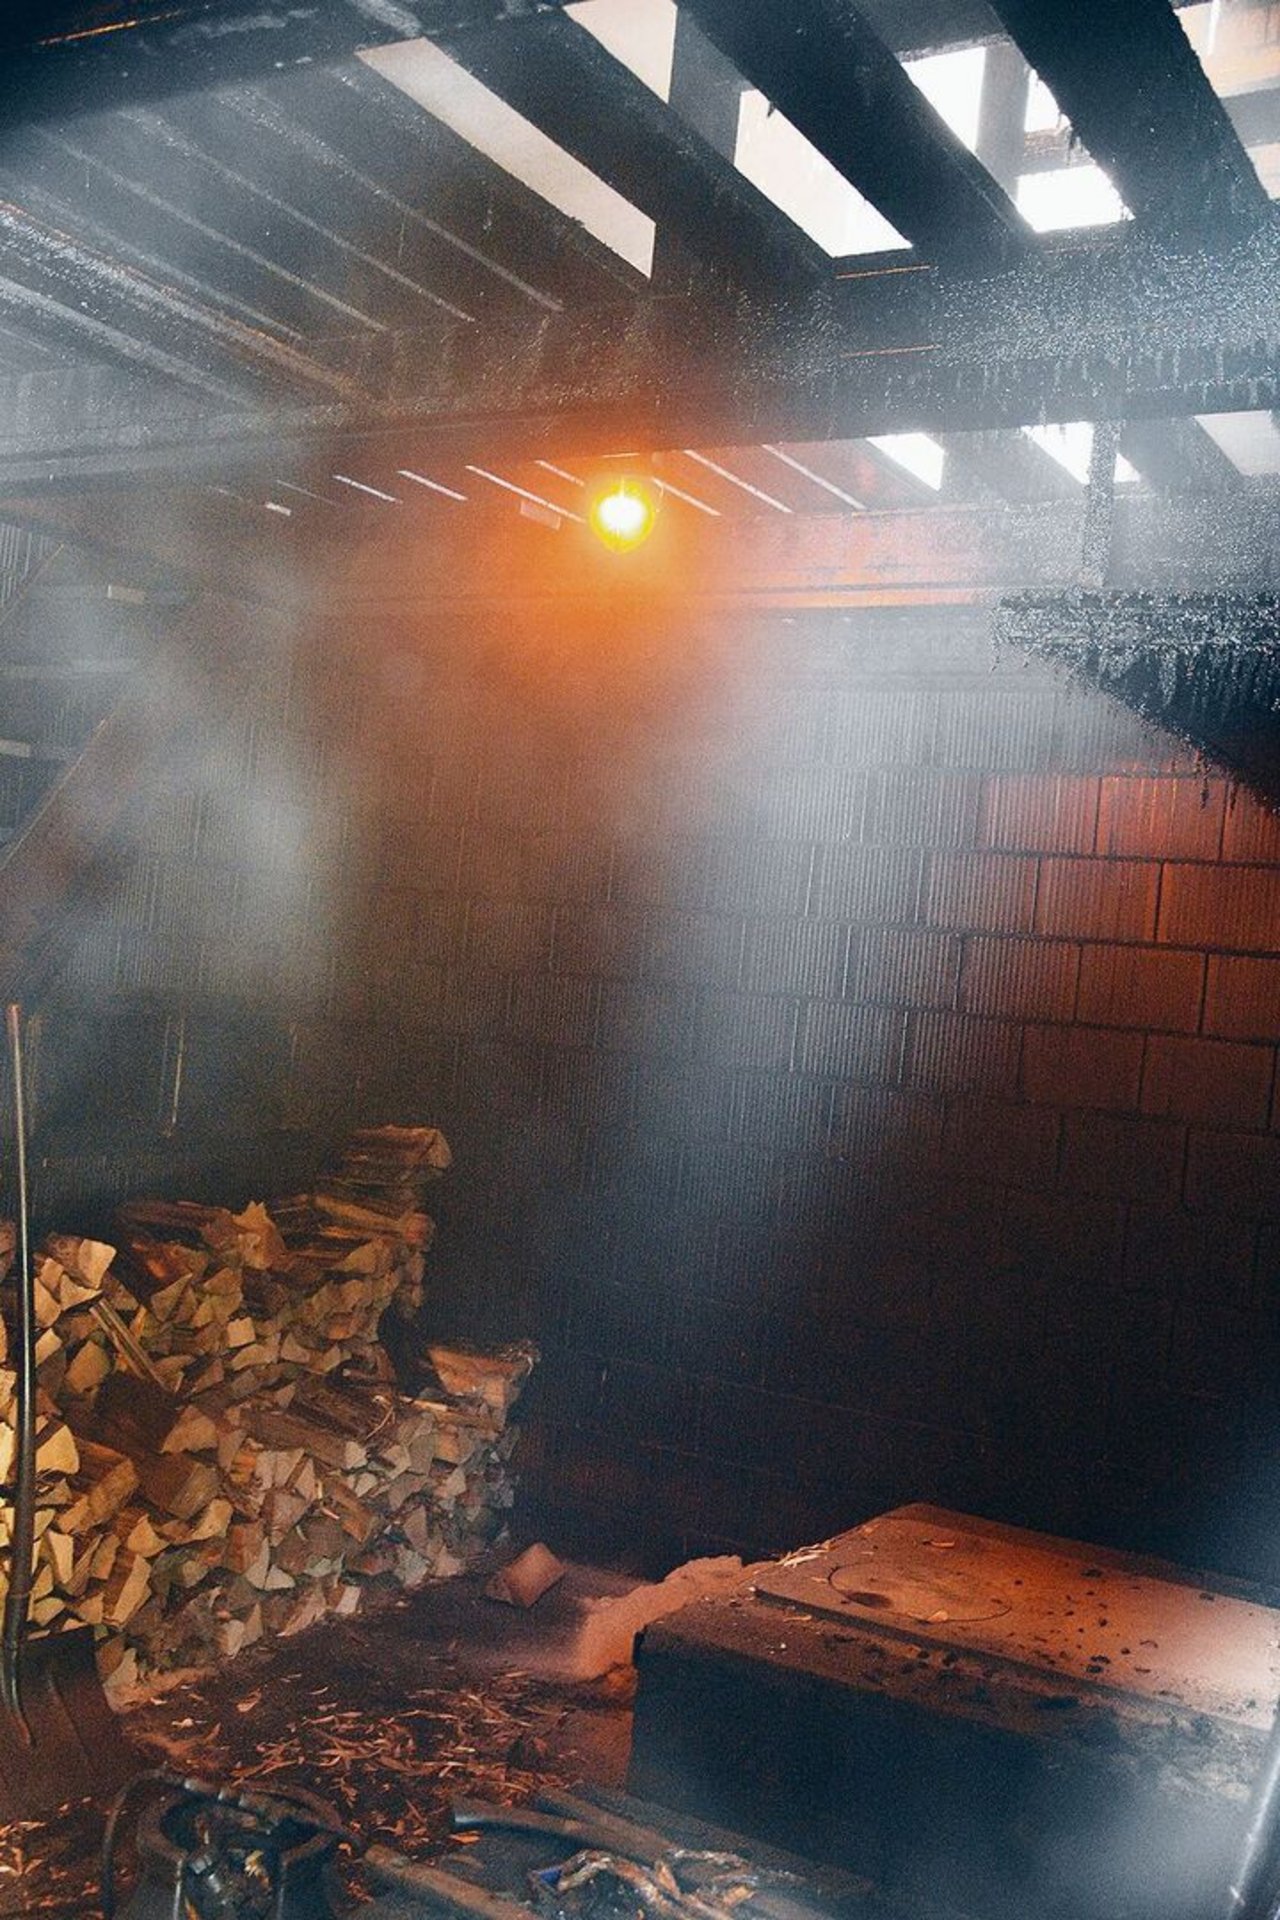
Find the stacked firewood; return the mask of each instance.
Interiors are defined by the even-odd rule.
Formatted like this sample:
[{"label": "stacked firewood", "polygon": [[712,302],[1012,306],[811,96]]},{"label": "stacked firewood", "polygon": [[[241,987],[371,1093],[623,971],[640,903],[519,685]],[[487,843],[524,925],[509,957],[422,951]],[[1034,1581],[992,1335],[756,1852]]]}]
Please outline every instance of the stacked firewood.
[{"label": "stacked firewood", "polygon": [[[40,1391],[37,1576],[31,1618],[45,1628],[89,1623],[101,1631],[100,1661],[112,1684],[124,1688],[141,1673],[229,1657],[265,1634],[293,1634],[328,1612],[356,1612],[373,1582],[406,1586],[456,1571],[498,1530],[511,1499],[509,1410],[537,1355],[524,1345],[489,1354],[430,1344],[420,1358],[426,1394],[401,1394],[376,1332],[390,1303],[410,1316],[422,1299],[423,1256],[434,1229],[420,1206],[425,1183],[449,1164],[441,1135],[424,1129],[380,1129],[357,1136],[314,1194],[239,1212],[185,1203],[143,1203],[122,1210],[118,1247],[63,1235],[45,1242],[35,1266]],[[0,1471],[13,1451],[12,1374],[0,1370]]]}]

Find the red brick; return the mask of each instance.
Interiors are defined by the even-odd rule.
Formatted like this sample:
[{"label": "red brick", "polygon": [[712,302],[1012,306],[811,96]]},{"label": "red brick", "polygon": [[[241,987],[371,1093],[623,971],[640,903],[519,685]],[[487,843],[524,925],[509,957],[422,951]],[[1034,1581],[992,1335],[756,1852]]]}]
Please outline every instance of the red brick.
[{"label": "red brick", "polygon": [[1188,1204],[1253,1217],[1280,1219],[1280,1137],[1222,1130],[1214,1132],[1192,1132],[1189,1150],[1186,1191]]},{"label": "red brick", "polygon": [[1206,1033],[1237,1039],[1280,1039],[1280,960],[1228,955],[1209,955],[1204,1023]]},{"label": "red brick", "polygon": [[1080,1113],[1068,1115],[1064,1124],[1060,1186],[1071,1192],[1141,1202],[1176,1199],[1181,1185],[1186,1142],[1184,1126],[1165,1120],[1138,1119],[1127,1115]]},{"label": "red brick", "polygon": [[1214,949],[1233,948],[1264,952],[1280,951],[1280,868],[1170,864],[1165,867],[1160,900],[1158,939],[1168,943]]},{"label": "red brick", "polygon": [[1114,1032],[1099,1028],[1028,1026],[1024,1040],[1022,1077],[1024,1095],[1030,1100],[1052,1106],[1107,1109],[1137,1109],[1144,1041],[1140,1035]]},{"label": "red brick", "polygon": [[1224,826],[1222,853],[1224,860],[1280,865],[1280,814],[1244,789],[1238,787],[1228,797]]},{"label": "red brick", "polygon": [[1098,779],[1080,776],[1002,775],[987,780],[979,807],[979,842],[994,849],[1036,852],[1092,853],[1095,842],[1099,784]]},{"label": "red brick", "polygon": [[1070,1019],[1074,1010],[1079,949],[1073,944],[1036,940],[1007,940],[980,937],[966,943],[960,982],[960,1005],[967,1010],[985,1014],[1044,1019]]},{"label": "red brick", "polygon": [[1175,1116],[1198,1124],[1264,1128],[1268,1119],[1275,1056],[1273,1048],[1200,1038],[1183,1039],[1153,1034],[1148,1038],[1140,1107],[1147,1114]]},{"label": "red brick", "polygon": [[1086,945],[1082,949],[1076,1013],[1081,1022],[1110,1026],[1195,1032],[1199,1024],[1205,960],[1201,953],[1128,945]]},{"label": "red brick", "polygon": [[1144,940],[1153,937],[1160,869],[1155,863],[1116,859],[1045,859],[1041,861],[1034,927],[1041,933],[1097,940]]},{"label": "red brick", "polygon": [[1123,854],[1152,858],[1215,859],[1219,853],[1225,808],[1226,782],[1169,777],[1106,778],[1102,780],[1096,846],[1099,854]]}]

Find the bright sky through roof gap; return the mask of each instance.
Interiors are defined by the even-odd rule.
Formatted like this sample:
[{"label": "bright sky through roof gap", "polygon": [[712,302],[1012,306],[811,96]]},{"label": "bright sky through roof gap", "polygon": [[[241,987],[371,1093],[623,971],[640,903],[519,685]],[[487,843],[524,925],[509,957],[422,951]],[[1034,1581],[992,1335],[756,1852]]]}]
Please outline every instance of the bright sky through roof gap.
[{"label": "bright sky through roof gap", "polygon": [[1280,471],[1280,434],[1269,412],[1256,411],[1212,414],[1198,416],[1201,425],[1237,469],[1246,476],[1274,475]]},{"label": "bright sky through roof gap", "polygon": [[935,492],[941,487],[945,469],[945,450],[935,441],[923,433],[904,433],[870,437],[868,443]]},{"label": "bright sky through roof gap", "polygon": [[1112,224],[1129,217],[1129,210],[1107,176],[1095,165],[1080,164],[1066,168],[1023,175],[1017,181],[1015,201],[1018,210],[1037,233]]},{"label": "bright sky through roof gap", "polygon": [[1024,131],[1029,134],[1051,132],[1068,124],[1049,88],[1034,71],[1029,84],[1024,122]]},{"label": "bright sky through roof gap", "polygon": [[673,0],[579,0],[565,8],[566,14],[600,41],[607,50],[665,102],[670,98],[677,10]]},{"label": "bright sky through roof gap", "polygon": [[986,50],[981,46],[928,56],[903,63],[908,76],[929,101],[939,116],[969,151],[976,151]]},{"label": "bright sky through roof gap", "polygon": [[[1071,422],[1067,423],[1027,426],[1021,430],[1081,484],[1088,482],[1094,430],[1091,422]],[[1140,479],[1138,472],[1121,453],[1116,455],[1114,474],[1116,484],[1132,484]]]},{"label": "bright sky through roof gap", "polygon": [[832,257],[908,247],[909,243],[817,150],[782,113],[772,109],[764,94],[748,88],[741,97],[735,159],[738,170]]},{"label": "bright sky through roof gap", "polygon": [[651,272],[655,231],[653,221],[499,98],[433,43],[420,38],[362,51],[359,57],[371,68],[482,153],[573,220],[647,276]]}]

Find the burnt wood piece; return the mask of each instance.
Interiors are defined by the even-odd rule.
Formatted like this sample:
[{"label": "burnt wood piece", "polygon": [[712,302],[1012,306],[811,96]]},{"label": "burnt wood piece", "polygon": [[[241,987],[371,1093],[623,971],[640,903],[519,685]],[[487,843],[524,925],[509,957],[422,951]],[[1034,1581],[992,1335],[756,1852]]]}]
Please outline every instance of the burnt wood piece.
[{"label": "burnt wood piece", "polygon": [[1274,592],[1235,596],[1107,590],[1018,595],[1005,600],[996,611],[995,632],[1001,641],[1065,666],[1234,773],[1273,803],[1280,795],[1280,750],[1274,720],[1280,696],[1280,600]]},{"label": "burnt wood piece", "polygon": [[368,0],[309,0],[306,6],[268,0],[160,0],[16,0],[0,22],[5,124],[160,99],[167,95],[246,80],[284,68],[334,61],[358,49],[422,36],[433,39],[502,21],[517,29],[534,16],[557,9],[565,0],[397,0],[395,5],[368,4]]},{"label": "burnt wood piece", "polygon": [[1219,251],[1185,251],[1140,230],[1039,245],[1000,270],[885,269],[774,301],[740,301],[711,316],[695,301],[653,299],[489,328],[481,343],[469,325],[426,337],[398,332],[348,343],[345,377],[381,396],[375,406],[198,408],[96,368],[0,382],[0,485],[10,492],[87,479],[281,466],[324,439],[330,449],[376,448],[410,432],[421,447],[453,444],[470,460],[480,444],[578,454],[592,450],[844,438],[912,429],[932,432],[1018,425],[1039,419],[1135,419],[1280,405],[1280,222],[1273,213],[1248,235]]},{"label": "burnt wood piece", "polygon": [[1266,216],[1269,200],[1230,120],[1166,0],[1130,0],[1118,7],[1110,0],[993,0],[994,10],[1055,97],[1077,135],[1112,179],[1136,218],[1166,229],[1215,235],[1227,227],[1246,226]]},{"label": "burnt wood piece", "polygon": [[675,114],[583,28],[566,17],[550,15],[520,35],[497,29],[449,41],[449,51],[466,69],[563,148],[685,244],[691,256],[721,271],[732,284],[757,290],[795,286],[829,271],[829,262],[812,241],[704,137]]},{"label": "burnt wood piece", "polygon": [[685,0],[704,32],[813,144],[927,259],[950,260],[1028,244],[1031,231],[1004,191],[941,119],[893,54],[849,0],[793,0],[784,8],[769,0]]}]

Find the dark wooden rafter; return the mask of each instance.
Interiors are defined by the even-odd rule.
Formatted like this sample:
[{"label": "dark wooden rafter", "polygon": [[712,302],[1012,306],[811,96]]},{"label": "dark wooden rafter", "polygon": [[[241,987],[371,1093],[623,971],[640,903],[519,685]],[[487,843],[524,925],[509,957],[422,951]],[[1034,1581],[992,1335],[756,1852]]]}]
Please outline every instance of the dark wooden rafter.
[{"label": "dark wooden rafter", "polygon": [[1006,193],[1013,194],[1023,167],[1026,142],[1025,121],[1032,73],[1021,51],[1008,41],[990,43],[985,51],[976,152],[978,158]]},{"label": "dark wooden rafter", "polygon": [[[990,0],[863,0],[863,9],[872,24],[894,51],[906,57],[951,50],[959,47],[989,43],[1000,35],[1001,29]],[[1170,0],[1175,9],[1196,4],[1198,0]]]},{"label": "dark wooden rafter", "polygon": [[[301,349],[306,337],[300,321],[309,289],[247,249],[233,243],[154,188],[126,180],[98,155],[78,144],[57,141],[37,128],[18,172],[10,155],[0,153],[0,193],[55,229],[70,234],[101,257],[160,282],[201,305]],[[280,299],[278,282],[284,281],[294,306]]]},{"label": "dark wooden rafter", "polygon": [[667,446],[854,437],[902,430],[959,431],[1071,419],[1149,419],[1280,405],[1280,218],[1273,216],[1227,249],[1189,251],[1133,229],[1039,245],[999,271],[888,270],[773,302],[740,301],[711,317],[693,301],[650,300],[488,328],[481,354],[470,326],[424,341],[413,333],[350,341],[341,358],[351,381],[379,395],[376,405],[203,410],[106,374],[40,374],[0,383],[0,473],[34,483],[260,463],[329,436],[334,446],[414,440],[471,449],[483,444],[566,452],[630,445]]},{"label": "dark wooden rafter", "polygon": [[275,83],[269,97],[252,88],[224,92],[198,104],[170,102],[163,116],[140,112],[85,116],[63,129],[21,128],[0,139],[0,178],[65,208],[66,221],[120,259],[150,266],[147,249],[157,249],[174,283],[189,286],[205,303],[298,345],[322,337],[468,315],[554,310],[568,297],[599,299],[642,288],[643,279],[581,233],[563,234],[552,209],[415,108],[356,61],[319,73],[302,72]]},{"label": "dark wooden rafter", "polygon": [[940,260],[1026,244],[1031,233],[1000,186],[951,131],[907,75],[899,60],[848,0],[792,0],[783,8],[768,0],[684,0],[707,35],[840,172],[871,201],[923,257]]},{"label": "dark wooden rafter", "polygon": [[1212,234],[1263,219],[1270,204],[1254,169],[1167,0],[1033,0],[991,0],[996,14],[1054,95],[1078,137],[1110,176],[1136,218],[1160,227]]},{"label": "dark wooden rafter", "polygon": [[164,113],[139,112],[109,118],[113,126],[126,118],[134,139],[164,166],[179,167],[194,186],[183,198],[188,204],[215,204],[229,231],[257,237],[260,251],[314,291],[317,316],[328,316],[324,331],[346,330],[342,311],[376,331],[385,325],[428,325],[441,320],[475,320],[474,305],[454,280],[446,281],[439,247],[415,261],[412,234],[406,234],[406,246],[377,246],[378,231],[388,225],[385,213],[375,226],[358,184],[346,178],[342,167],[305,142],[292,146],[279,128],[265,127],[253,94],[238,90],[181,97],[166,103]]},{"label": "dark wooden rafter", "polygon": [[[1222,105],[1241,144],[1246,148],[1273,144],[1280,139],[1280,87],[1272,84],[1250,91],[1230,95],[1222,99]],[[1022,166],[1025,172],[1055,171],[1093,163],[1093,155],[1075,136],[1071,128],[1065,127],[1040,131],[1027,138]]]},{"label": "dark wooden rafter", "polygon": [[479,255],[492,272],[532,291],[538,304],[567,305],[611,298],[643,290],[643,276],[582,226],[417,107],[401,91],[358,59],[322,68],[299,69],[272,81],[271,97],[300,124],[322,137],[352,167],[395,195],[409,199],[456,244]]},{"label": "dark wooden rafter", "polygon": [[549,15],[518,35],[501,28],[449,41],[449,51],[474,76],[683,244],[692,260],[717,269],[731,285],[756,290],[794,286],[817,277],[829,264],[816,246],[693,127],[673,112],[585,29],[563,15]]},{"label": "dark wooden rafter", "polygon": [[78,331],[89,350],[138,364],[181,385],[234,401],[237,396],[283,389],[357,401],[362,390],[349,376],[318,364],[296,348],[207,305],[178,286],[121,261],[13,203],[0,200],[0,311],[17,316],[38,338],[42,327]]},{"label": "dark wooden rafter", "polygon": [[747,83],[732,62],[705,37],[687,6],[679,8],[676,18],[669,106],[701,134],[718,153],[732,162],[735,155],[742,94]]},{"label": "dark wooden rafter", "polygon": [[[274,161],[292,196],[324,210],[325,225],[392,271],[388,287],[371,280],[371,296],[380,318],[387,318],[386,294],[460,307],[480,321],[496,314],[552,310],[571,300],[640,292],[643,277],[537,195],[415,108],[395,89],[357,61],[319,73],[299,72],[272,86],[223,90],[194,112],[186,102],[165,112],[213,152],[235,152],[251,172]],[[395,109],[411,109],[412,121]]]},{"label": "dark wooden rafter", "polygon": [[[416,209],[270,99],[250,89],[167,106],[173,121],[141,111],[80,116],[60,128],[6,127],[0,132],[0,200],[11,208],[12,238],[0,260],[0,312],[30,365],[33,351],[134,366],[230,405],[268,390],[357,399],[340,354],[314,342],[363,328],[372,333],[481,314],[556,310],[563,294],[600,299],[641,289],[644,280],[526,189],[490,165],[355,61],[332,73],[301,73],[279,90],[302,102],[349,147],[359,124],[359,158],[421,198],[428,181],[442,180],[448,225]],[[542,284],[521,278],[526,263]]]},{"label": "dark wooden rafter", "polygon": [[[1084,0],[993,0],[993,5],[1021,51],[1051,87],[1077,138],[1112,178],[1132,212],[1146,224],[1177,230],[1197,229],[1216,234],[1265,217],[1269,204],[1251,163],[1166,0],[1139,0],[1124,7]],[[1231,463],[1196,422],[1187,419],[1176,428],[1150,422],[1132,425],[1121,435],[1121,449],[1150,484],[1185,490],[1230,490],[1238,477]]]},{"label": "dark wooden rafter", "polygon": [[[784,10],[761,0],[688,0],[702,25],[819,148],[915,245],[918,255],[943,258],[1013,250],[1030,245],[1031,232],[1006,193],[1018,174],[1030,71],[1021,52],[1007,41],[988,45],[977,158],[969,154],[906,75],[899,62],[847,0],[805,0]],[[1141,435],[1144,474],[1153,484],[1186,487],[1228,483],[1230,464],[1193,423],[1174,436],[1150,424]],[[986,458],[966,475],[1016,498],[1056,496],[1064,477],[1043,450],[1011,446],[1005,476]],[[849,100],[867,102],[865,112],[848,111]],[[1137,440],[1126,443],[1126,451],[1137,463]]]},{"label": "dark wooden rafter", "polygon": [[7,125],[164,99],[168,95],[255,78],[292,67],[338,60],[362,48],[423,36],[436,39],[504,20],[516,30],[533,18],[564,4],[564,0],[310,0],[305,6],[277,0],[137,0],[18,0],[6,8],[0,26],[4,118]]},{"label": "dark wooden rafter", "polygon": [[329,370],[310,366],[302,354],[203,306],[179,285],[148,273],[12,203],[0,204],[3,273],[0,277],[0,313],[27,338],[76,357],[117,362],[231,406],[264,390],[264,382],[293,383],[295,392],[340,391],[353,400],[359,392],[349,379],[337,380]]}]

